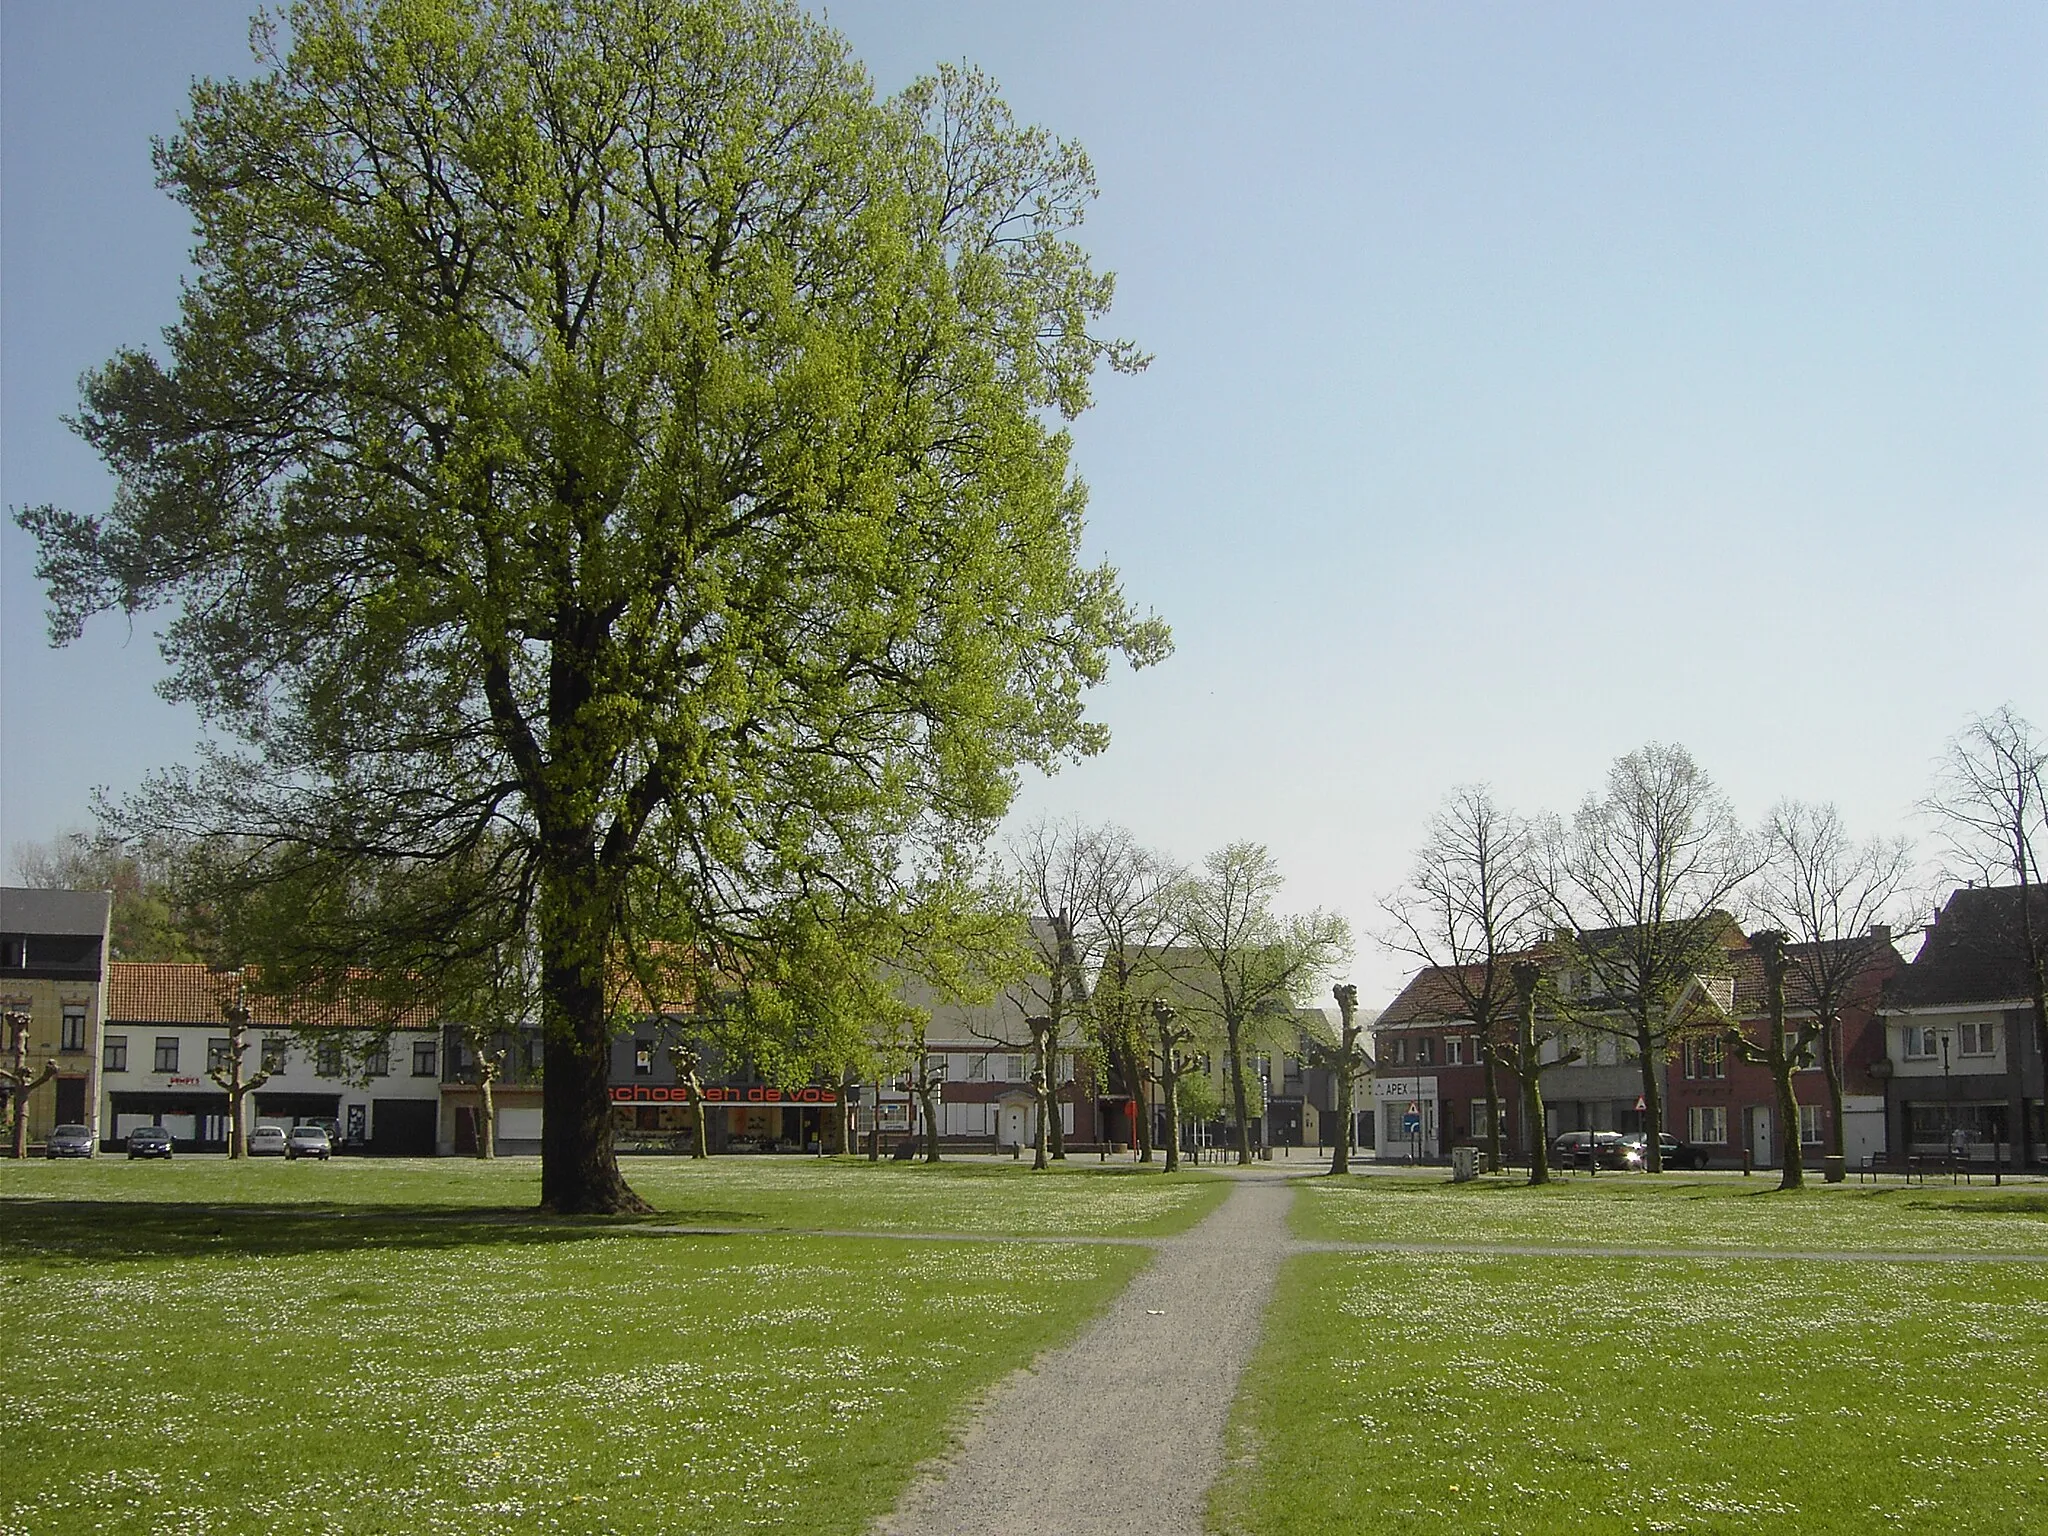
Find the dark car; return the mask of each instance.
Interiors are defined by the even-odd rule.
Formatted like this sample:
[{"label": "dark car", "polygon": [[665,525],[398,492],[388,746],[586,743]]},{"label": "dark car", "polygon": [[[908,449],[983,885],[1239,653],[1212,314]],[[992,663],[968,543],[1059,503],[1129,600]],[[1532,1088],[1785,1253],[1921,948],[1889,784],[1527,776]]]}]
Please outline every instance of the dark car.
[{"label": "dark car", "polygon": [[[1669,1133],[1661,1133],[1658,1137],[1662,1167],[1666,1169],[1705,1169],[1708,1164],[1708,1150],[1704,1147],[1680,1141]],[[1647,1138],[1640,1132],[1624,1138],[1635,1147],[1647,1167]]]},{"label": "dark car", "polygon": [[95,1140],[89,1127],[73,1124],[54,1126],[45,1143],[45,1157],[53,1160],[61,1157],[91,1158],[96,1151]]},{"label": "dark car", "polygon": [[1584,1167],[1595,1166],[1625,1171],[1640,1169],[1644,1166],[1642,1148],[1626,1140],[1621,1133],[1613,1131],[1581,1131],[1566,1132],[1557,1138],[1553,1148],[1555,1160],[1562,1165]]},{"label": "dark car", "polygon": [[127,1137],[127,1155],[130,1160],[141,1158],[156,1158],[169,1159],[174,1155],[171,1133],[161,1126],[136,1127]]}]

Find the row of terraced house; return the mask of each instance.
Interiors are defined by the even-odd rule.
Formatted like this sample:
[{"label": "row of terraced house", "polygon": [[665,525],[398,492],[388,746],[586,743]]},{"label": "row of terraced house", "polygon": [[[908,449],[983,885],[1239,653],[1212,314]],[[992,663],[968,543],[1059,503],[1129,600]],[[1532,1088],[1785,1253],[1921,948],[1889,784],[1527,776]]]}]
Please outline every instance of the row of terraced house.
[{"label": "row of terraced house", "polygon": [[[2021,917],[2023,900],[2032,903],[2035,932],[2048,931],[2048,896],[2015,888],[1968,888],[1952,893],[1909,964],[1882,926],[1846,944],[1855,976],[1841,1012],[1836,1064],[1841,1078],[1842,1144],[1849,1166],[1919,1157],[2020,1168],[2048,1166],[2043,1067]],[[1375,1094],[1383,1157],[1446,1158],[1453,1146],[1486,1144],[1488,1104],[1481,1042],[1451,976],[1441,969],[1419,972],[1377,1020]],[[1711,1166],[1772,1166],[1779,1160],[1776,1095],[1767,1068],[1740,1059],[1721,1028],[1682,1031],[1672,1050],[1653,1063],[1666,1116],[1660,1129],[1706,1150]],[[1541,1076],[1548,1139],[1572,1130],[1648,1131],[1642,1065],[1626,1037],[1583,1026],[1548,1041]],[[1731,919],[1710,962],[1694,980],[1705,1014],[1719,1017],[1760,1040],[1766,1001],[1761,958]],[[1816,1163],[1831,1143],[1833,1107],[1818,1052],[1793,1075],[1803,1154]],[[1503,1146],[1524,1157],[1529,1144],[1517,1078],[1498,1065]],[[1569,961],[1532,950],[1565,995],[1573,989]],[[1788,989],[1788,1034],[1800,1015],[1797,983]]]},{"label": "row of terraced house", "polygon": [[[249,1012],[242,1073],[265,1076],[252,1092],[254,1124],[324,1124],[344,1151],[410,1156],[475,1152],[482,1125],[477,1044],[466,1031],[418,1013],[394,1018],[347,1001],[283,1003],[203,965],[110,960],[111,896],[105,892],[0,889],[0,1009],[25,1024],[21,1055],[32,1074],[49,1074],[27,1101],[30,1140],[39,1146],[54,1124],[86,1124],[109,1151],[140,1125],[163,1125],[181,1151],[225,1149],[230,1101],[216,1074],[228,1072],[230,1007]],[[693,1038],[689,1018],[652,1013],[614,1041],[611,1075],[615,1142],[623,1152],[688,1150],[696,1136],[686,1065],[696,1063],[709,1150],[839,1151],[866,1128],[895,1140],[921,1131],[921,1109],[907,1072],[869,1083],[774,1083],[745,1061],[724,1061]],[[1020,1149],[1038,1138],[1038,1113],[1027,1015],[1048,1011],[1051,984],[1043,975],[1024,977],[984,1003],[965,1004],[906,981],[905,999],[926,1011],[925,1062],[942,1142],[958,1151]],[[1282,1146],[1327,1144],[1336,1134],[1334,1085],[1300,1047],[1291,1018],[1274,1016],[1249,1057],[1253,1142]],[[1144,1120],[1158,1140],[1166,1125],[1155,1082],[1126,1083],[1091,1063],[1075,1023],[1058,1040],[1051,1075],[1062,1135],[1077,1148],[1128,1148]],[[537,1031],[485,1043],[501,1063],[494,1086],[497,1151],[538,1151],[542,1110]],[[1200,1058],[1219,1099],[1225,1086],[1220,1052]],[[1221,1122],[1186,1128],[1189,1137],[1223,1140]],[[1173,993],[1171,955],[1160,955],[1163,991]]]}]

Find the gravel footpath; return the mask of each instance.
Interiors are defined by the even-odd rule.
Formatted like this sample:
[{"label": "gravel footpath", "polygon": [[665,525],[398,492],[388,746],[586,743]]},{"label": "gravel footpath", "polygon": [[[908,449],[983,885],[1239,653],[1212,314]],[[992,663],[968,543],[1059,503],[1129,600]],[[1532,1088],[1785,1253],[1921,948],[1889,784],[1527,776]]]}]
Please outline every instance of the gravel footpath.
[{"label": "gravel footpath", "polygon": [[1225,1204],[1185,1236],[1155,1240],[1156,1258],[1082,1336],[999,1385],[978,1413],[955,1452],[912,1484],[897,1509],[877,1526],[878,1536],[1094,1536],[1098,1533],[1201,1532],[1208,1487],[1222,1466],[1224,1428],[1239,1373],[1252,1354],[1280,1262],[1292,1246],[1285,1222],[1292,1191],[1282,1175],[1246,1169]]}]

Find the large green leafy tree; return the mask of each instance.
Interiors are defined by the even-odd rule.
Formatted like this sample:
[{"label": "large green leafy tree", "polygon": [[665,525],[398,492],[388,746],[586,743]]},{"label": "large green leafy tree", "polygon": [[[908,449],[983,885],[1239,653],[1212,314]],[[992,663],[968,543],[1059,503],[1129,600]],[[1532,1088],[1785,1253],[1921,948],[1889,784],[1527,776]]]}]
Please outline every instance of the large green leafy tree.
[{"label": "large green leafy tree", "polygon": [[257,36],[259,76],[197,85],[182,133],[158,149],[159,176],[195,219],[197,269],[160,354],[126,351],[89,378],[79,424],[120,482],[106,515],[30,509],[60,641],[99,611],[167,607],[168,692],[197,703],[225,745],[142,796],[130,816],[233,840],[224,875],[357,923],[354,946],[328,945],[327,965],[376,963],[391,929],[351,893],[394,888],[392,872],[450,864],[476,876],[414,882],[389,923],[431,934],[444,896],[467,934],[534,924],[546,1036],[543,1203],[578,1212],[635,1206],[610,1153],[607,1042],[634,990],[617,984],[622,946],[656,944],[823,996],[867,967],[901,883],[983,834],[1009,803],[1016,767],[1100,748],[1081,699],[1118,651],[1141,663],[1164,652],[1164,629],[1129,610],[1112,570],[1080,563],[1083,499],[1058,422],[1086,407],[1093,369],[1143,361],[1093,330],[1112,294],[1072,237],[1095,188],[1080,150],[1016,123],[980,75],[950,69],[881,101],[837,34],[776,0],[305,0]]}]

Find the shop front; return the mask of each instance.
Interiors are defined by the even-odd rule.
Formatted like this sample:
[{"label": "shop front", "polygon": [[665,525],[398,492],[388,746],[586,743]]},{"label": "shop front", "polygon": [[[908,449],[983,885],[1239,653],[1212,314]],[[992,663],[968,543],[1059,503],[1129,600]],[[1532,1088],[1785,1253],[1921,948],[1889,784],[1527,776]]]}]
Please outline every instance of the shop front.
[{"label": "shop front", "polygon": [[[814,1084],[785,1089],[770,1083],[708,1083],[702,1090],[706,1150],[713,1154],[752,1152],[798,1152],[834,1154],[843,1151],[845,1117],[837,1088]],[[620,1152],[694,1152],[695,1122],[688,1086],[682,1084],[634,1083],[611,1085],[614,1143]]]}]

